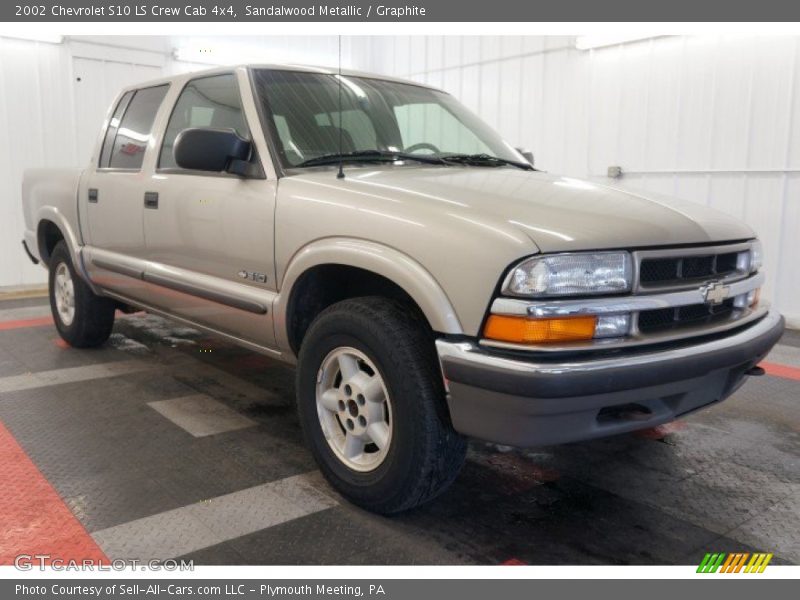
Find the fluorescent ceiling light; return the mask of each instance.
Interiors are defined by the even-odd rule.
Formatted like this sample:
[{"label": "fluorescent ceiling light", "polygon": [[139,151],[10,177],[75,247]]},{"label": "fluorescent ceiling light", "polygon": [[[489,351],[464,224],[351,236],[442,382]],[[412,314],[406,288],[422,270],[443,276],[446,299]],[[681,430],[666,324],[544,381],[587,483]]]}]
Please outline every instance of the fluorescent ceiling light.
[{"label": "fluorescent ceiling light", "polygon": [[595,35],[577,36],[575,44],[576,48],[580,50],[585,50],[621,44],[634,41],[639,41],[659,36],[647,35],[640,35]]},{"label": "fluorescent ceiling light", "polygon": [[31,41],[51,43],[56,44],[60,44],[63,42],[64,36],[62,35],[42,33],[33,33],[29,34],[23,33],[1,33],[0,37],[5,37],[17,39],[21,39]]},{"label": "fluorescent ceiling light", "polygon": [[173,55],[176,60],[186,62],[210,64],[218,64],[218,59],[211,46],[201,47],[203,46],[187,46],[174,49]]},{"label": "fluorescent ceiling light", "polygon": [[173,56],[178,61],[211,65],[226,65],[265,62],[281,62],[280,53],[273,49],[235,43],[201,43],[182,45],[174,49]]}]

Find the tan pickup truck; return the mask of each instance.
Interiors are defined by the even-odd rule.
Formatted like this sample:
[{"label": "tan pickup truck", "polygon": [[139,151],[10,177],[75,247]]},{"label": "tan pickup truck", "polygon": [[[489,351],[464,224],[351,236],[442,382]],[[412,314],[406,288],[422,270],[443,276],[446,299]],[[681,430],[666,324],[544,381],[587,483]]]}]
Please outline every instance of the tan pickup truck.
[{"label": "tan pickup truck", "polygon": [[347,498],[374,511],[393,514],[435,497],[455,478],[465,458],[467,436],[515,446],[556,444],[648,428],[722,400],[736,390],[780,337],[784,320],[758,297],[763,281],[761,245],[747,225],[698,205],[637,195],[605,185],[546,174],[448,94],[422,85],[369,74],[299,67],[251,65],[171,77],[123,90],[112,106],[86,170],[28,170],[23,183],[26,252],[49,269],[51,307],[61,336],[75,348],[102,344],[111,333],[116,307],[138,307],[219,334],[251,349],[297,365],[297,405],[307,441],[326,478]]}]

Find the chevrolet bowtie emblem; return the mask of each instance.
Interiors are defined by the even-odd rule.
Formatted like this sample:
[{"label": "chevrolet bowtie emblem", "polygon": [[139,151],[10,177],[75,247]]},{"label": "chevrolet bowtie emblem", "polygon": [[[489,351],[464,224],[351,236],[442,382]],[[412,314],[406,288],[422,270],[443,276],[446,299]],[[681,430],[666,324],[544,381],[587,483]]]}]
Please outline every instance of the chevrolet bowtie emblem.
[{"label": "chevrolet bowtie emblem", "polygon": [[700,288],[700,291],[703,296],[705,302],[714,305],[721,304],[724,300],[728,298],[730,291],[730,287],[725,285],[720,282],[714,282]]}]

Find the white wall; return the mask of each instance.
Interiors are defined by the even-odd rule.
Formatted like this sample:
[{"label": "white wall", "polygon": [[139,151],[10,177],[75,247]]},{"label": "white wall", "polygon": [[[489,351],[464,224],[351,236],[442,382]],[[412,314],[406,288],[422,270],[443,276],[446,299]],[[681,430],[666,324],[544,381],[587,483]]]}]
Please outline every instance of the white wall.
[{"label": "white wall", "polygon": [[537,166],[547,171],[601,179],[612,165],[621,166],[626,174],[619,182],[627,187],[651,190],[706,204],[748,221],[764,241],[769,279],[764,292],[796,327],[800,327],[800,214],[800,39],[793,37],[666,37],[589,51],[576,51],[572,37],[449,37],[387,37],[370,39],[371,53],[363,68],[434,84],[455,94],[501,132],[511,144],[533,149]]},{"label": "white wall", "polygon": [[[389,37],[343,39],[343,65],[425,81],[451,91],[502,132],[511,143],[533,149],[538,167],[549,171],[596,178],[603,177],[609,165],[620,165],[626,173],[621,184],[672,194],[712,206],[749,221],[765,242],[769,276],[765,293],[800,328],[800,270],[793,264],[800,251],[800,39],[793,37],[667,37],[586,52],[575,50],[572,37],[485,36]],[[172,60],[171,49],[197,39],[176,37],[94,36],[70,39],[61,46],[0,38],[0,287],[43,283],[44,271],[23,257],[19,243],[23,226],[19,198],[22,169],[31,166],[83,166],[108,103],[121,85],[156,76],[203,67]],[[337,36],[285,37],[211,38],[213,44],[225,43],[244,54],[262,48],[267,61],[335,65],[338,51]]]},{"label": "white wall", "polygon": [[[46,283],[46,273],[41,267],[32,265],[23,252],[21,242],[24,226],[20,198],[21,179],[24,169],[32,167],[82,167],[87,163],[106,111],[121,87],[161,76],[204,68],[208,65],[175,61],[172,57],[172,49],[189,42],[229,48],[234,55],[257,56],[265,62],[293,62],[309,64],[336,65],[338,58],[338,38],[334,36],[300,37],[283,36],[190,39],[179,37],[149,36],[79,36],[68,38],[63,44],[51,44],[0,37],[0,288],[32,286]],[[346,68],[352,65],[358,39],[343,39],[342,62]]]}]

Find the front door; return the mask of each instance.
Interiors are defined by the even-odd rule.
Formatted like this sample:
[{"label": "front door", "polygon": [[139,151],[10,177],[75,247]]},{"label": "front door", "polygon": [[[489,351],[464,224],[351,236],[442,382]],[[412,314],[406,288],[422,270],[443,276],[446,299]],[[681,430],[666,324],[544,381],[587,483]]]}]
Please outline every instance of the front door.
[{"label": "front door", "polygon": [[264,177],[257,155],[252,158],[252,173],[248,178],[230,174],[190,171],[179,168],[173,157],[173,145],[179,133],[188,128],[204,127],[234,129],[241,137],[252,139],[243,107],[237,75],[230,73],[197,78],[189,81],[180,93],[166,127],[154,174],[148,188],[152,198],[144,210],[147,267],[146,280],[152,285],[153,303],[168,312],[260,346],[274,347],[271,305],[276,292],[273,237],[276,181]]}]

